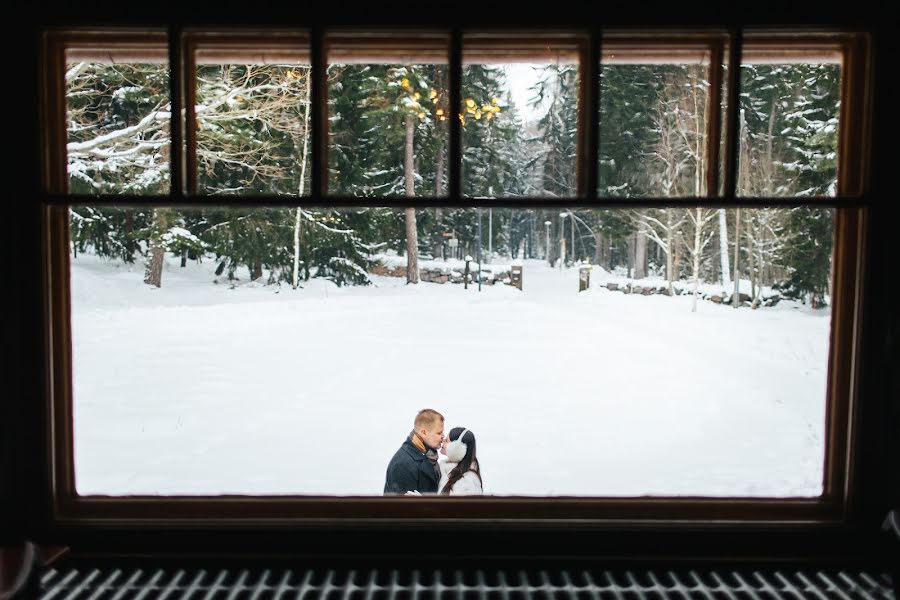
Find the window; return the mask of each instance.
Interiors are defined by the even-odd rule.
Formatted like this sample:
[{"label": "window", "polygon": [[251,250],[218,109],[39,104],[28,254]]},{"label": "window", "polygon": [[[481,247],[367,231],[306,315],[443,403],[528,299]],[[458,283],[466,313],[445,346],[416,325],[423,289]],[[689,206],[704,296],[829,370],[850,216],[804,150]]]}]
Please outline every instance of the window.
[{"label": "window", "polygon": [[[863,189],[862,156],[844,150],[862,138],[864,39],[856,36],[682,34],[564,32],[542,39],[511,34],[314,32],[186,32],[181,40],[155,34],[65,32],[47,35],[47,65],[47,214],[56,488],[61,516],[129,515],[167,503],[177,515],[190,516],[196,504],[153,494],[200,495],[218,517],[246,513],[296,517],[579,518],[688,518],[696,516],[817,519],[835,515],[843,501],[859,288],[856,271],[864,213],[853,204]],[[494,497],[400,499],[379,497],[383,468],[395,441],[367,411],[370,400],[385,403],[380,416],[402,423],[435,398],[464,415],[488,414],[483,398],[499,399],[481,428],[504,452],[482,445],[486,466],[497,465]],[[339,463],[299,478],[290,469],[331,460],[303,446],[312,438],[316,447],[361,448],[362,479],[335,478]],[[491,288],[462,302],[443,293],[425,308],[391,298],[417,277],[439,289]],[[169,279],[187,295],[123,295],[99,255],[124,257],[117,279],[167,289]],[[780,331],[785,310],[765,310],[793,294],[830,311]],[[527,306],[517,292],[561,283],[574,293],[563,304]],[[273,301],[269,284],[336,296],[329,306]],[[529,469],[514,470],[519,445],[537,447],[545,480],[530,488]],[[516,116],[518,99],[507,83],[532,75],[534,120]],[[683,317],[724,301],[739,307],[740,320],[688,321]],[[657,328],[679,343],[656,347],[650,334],[630,338],[647,314],[666,315]],[[266,320],[226,310],[237,289],[258,301]],[[311,414],[284,414],[284,396],[318,406]],[[348,413],[362,417],[332,440],[327,426]],[[575,399],[590,389],[607,404],[590,414]],[[558,447],[585,481],[552,468]],[[277,327],[297,328],[266,362]],[[615,361],[625,354],[647,364],[623,376]],[[497,361],[466,361],[466,344],[480,346]],[[374,276],[382,278],[383,298],[357,293]],[[740,380],[709,367],[747,361]],[[806,408],[781,411],[781,385]],[[171,401],[191,397],[209,411],[184,411]],[[791,349],[794,326],[804,329],[809,349]],[[127,264],[138,250],[149,258],[147,273]],[[719,419],[719,396],[734,397],[727,420]],[[794,418],[776,442],[762,433]],[[201,292],[185,272],[215,279]],[[611,322],[589,322],[595,307],[615,316]],[[612,363],[606,378],[591,373],[595,361]],[[530,422],[531,429],[504,428],[504,418]],[[512,409],[498,403],[504,389],[514,389]],[[234,476],[235,485],[208,480],[214,472]],[[784,473],[765,464],[787,453]],[[97,176],[100,157],[118,176]],[[166,256],[186,271],[164,274]],[[672,443],[640,453],[662,434]],[[740,80],[729,72],[741,50]],[[262,499],[207,497],[263,493]],[[652,313],[628,315],[637,306],[652,306]],[[586,257],[598,268],[578,269]]]}]

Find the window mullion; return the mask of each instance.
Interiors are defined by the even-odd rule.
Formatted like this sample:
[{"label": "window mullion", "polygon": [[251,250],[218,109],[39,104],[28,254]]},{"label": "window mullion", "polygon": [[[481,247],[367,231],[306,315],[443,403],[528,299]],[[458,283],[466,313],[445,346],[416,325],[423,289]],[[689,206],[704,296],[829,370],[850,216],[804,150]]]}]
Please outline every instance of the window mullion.
[{"label": "window mullion", "polygon": [[[739,135],[738,129],[739,123],[738,115],[740,108],[739,102],[740,96],[740,70],[743,40],[743,29],[738,27],[732,30],[730,34],[727,83],[728,91],[727,108],[725,126],[725,158],[723,168],[723,178],[724,186],[723,197],[728,200],[734,200],[737,194],[736,185],[736,176],[738,165]],[[718,119],[720,112],[716,106],[714,119]],[[710,170],[717,170],[718,165],[709,165]],[[708,190],[707,193],[715,195],[718,190]],[[716,139],[711,143],[719,143]]]},{"label": "window mullion", "polygon": [[169,67],[170,79],[170,187],[170,192],[173,197],[179,197],[183,195],[184,187],[184,176],[183,169],[184,161],[182,140],[184,131],[181,116],[182,108],[184,76],[182,47],[182,27],[177,25],[169,26],[168,37]]},{"label": "window mullion", "polygon": [[707,114],[706,162],[706,195],[710,197],[716,197],[720,195],[719,179],[720,148],[722,128],[722,66],[724,55],[724,51],[721,41],[717,41],[711,45],[709,72],[708,73],[709,86]]},{"label": "window mullion", "polygon": [[311,112],[311,130],[310,139],[312,150],[310,157],[311,176],[310,195],[321,200],[327,196],[328,137],[327,106],[327,91],[326,86],[327,76],[327,54],[325,46],[323,31],[321,27],[313,27],[310,32],[311,86],[310,90]]},{"label": "window mullion", "polygon": [[198,82],[196,53],[197,47],[195,38],[187,38],[186,43],[180,45],[184,53],[182,64],[185,70],[182,82],[185,86],[182,96],[185,101],[185,118],[183,122],[186,126],[184,151],[187,159],[183,162],[187,170],[184,177],[187,194],[192,195],[198,195],[198,180],[199,164],[197,150],[197,124],[196,105]]},{"label": "window mullion", "polygon": [[[85,195],[49,194],[43,198],[47,204],[57,206],[130,207],[148,206],[185,208],[212,207],[282,207],[315,206],[346,207],[431,208],[438,206],[445,208],[471,208],[485,205],[485,198],[469,197],[441,198],[420,196],[407,198],[368,196],[331,196],[299,199],[289,195],[264,195],[242,196],[211,195],[187,197],[130,195]],[[786,209],[813,205],[818,208],[854,208],[871,205],[872,199],[866,195],[849,197],[743,197],[732,199],[705,196],[697,197],[608,197],[589,199],[581,197],[554,197],[529,199],[515,198],[492,198],[489,203],[492,208],[522,209],[557,208],[561,206],[580,209],[703,208],[774,208]]]},{"label": "window mullion", "polygon": [[461,169],[462,165],[461,142],[461,125],[458,115],[461,106],[462,60],[462,31],[456,27],[451,34],[449,62],[449,113],[449,155],[448,159],[449,167],[448,196],[452,201],[461,198]]},{"label": "window mullion", "polygon": [[599,129],[601,72],[602,30],[594,27],[589,33],[587,56],[582,58],[582,104],[580,124],[583,129],[581,136],[582,142],[581,167],[579,171],[579,195],[591,199],[597,198],[599,162]]}]

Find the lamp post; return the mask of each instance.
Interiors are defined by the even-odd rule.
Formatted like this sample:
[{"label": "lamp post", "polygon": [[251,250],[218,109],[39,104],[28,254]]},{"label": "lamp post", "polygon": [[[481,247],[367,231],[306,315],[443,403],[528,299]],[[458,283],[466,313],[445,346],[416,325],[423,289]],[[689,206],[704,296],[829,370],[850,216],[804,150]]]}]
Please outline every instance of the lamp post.
[{"label": "lamp post", "polygon": [[568,215],[564,212],[559,213],[560,219],[560,271],[562,271],[565,260],[566,252],[566,245],[564,231],[564,220]]},{"label": "lamp post", "polygon": [[492,254],[492,239],[493,235],[492,222],[492,208],[489,208],[489,225],[488,230],[489,228],[488,243],[488,253],[486,262],[490,263]]},{"label": "lamp post", "polygon": [[477,275],[478,279],[478,291],[481,292],[481,273],[482,251],[481,253],[482,245],[482,234],[481,211],[481,207],[476,207],[477,217],[477,255],[478,271]]},{"label": "lamp post", "polygon": [[550,230],[551,222],[552,221],[548,220],[544,222],[546,233],[545,256],[549,263],[552,267],[552,262],[550,259]]}]

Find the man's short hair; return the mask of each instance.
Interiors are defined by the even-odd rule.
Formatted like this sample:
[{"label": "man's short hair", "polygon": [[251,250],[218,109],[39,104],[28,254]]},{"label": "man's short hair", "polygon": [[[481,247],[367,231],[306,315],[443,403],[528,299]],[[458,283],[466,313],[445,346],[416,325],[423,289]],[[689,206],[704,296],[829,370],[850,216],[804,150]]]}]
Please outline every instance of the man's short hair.
[{"label": "man's short hair", "polygon": [[423,409],[417,413],[414,423],[414,428],[417,430],[423,427],[429,428],[439,421],[442,423],[444,422],[444,416],[435,410],[431,409]]}]

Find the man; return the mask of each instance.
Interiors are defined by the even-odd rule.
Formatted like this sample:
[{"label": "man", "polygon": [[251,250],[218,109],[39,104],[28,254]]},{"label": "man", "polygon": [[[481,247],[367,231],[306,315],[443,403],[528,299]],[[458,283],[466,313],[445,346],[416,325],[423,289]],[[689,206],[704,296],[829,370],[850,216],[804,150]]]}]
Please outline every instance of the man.
[{"label": "man", "polygon": [[413,430],[395,454],[387,467],[384,494],[414,494],[437,493],[440,479],[440,469],[437,463],[438,457],[437,451],[443,442],[444,424],[444,416],[432,409],[422,409],[416,416]]}]

